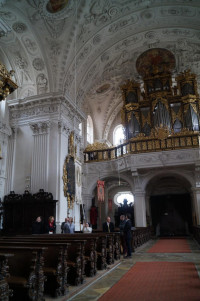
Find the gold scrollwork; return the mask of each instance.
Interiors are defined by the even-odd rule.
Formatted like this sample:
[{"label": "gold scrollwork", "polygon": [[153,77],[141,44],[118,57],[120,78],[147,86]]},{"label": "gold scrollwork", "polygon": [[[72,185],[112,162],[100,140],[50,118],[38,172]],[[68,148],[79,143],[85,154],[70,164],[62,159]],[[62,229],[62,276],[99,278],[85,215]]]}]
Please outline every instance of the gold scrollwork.
[{"label": "gold scrollwork", "polygon": [[67,170],[66,166],[67,158],[64,163],[63,170],[63,175],[62,180],[63,178],[63,184],[64,196],[67,197],[67,185],[68,183]]},{"label": "gold scrollwork", "polygon": [[88,145],[84,151],[84,152],[93,151],[100,150],[109,149],[109,147],[106,143],[102,143],[97,141],[92,144],[88,144]]},{"label": "gold scrollwork", "polygon": [[[68,209],[72,209],[74,204],[74,198],[75,190],[70,188],[68,187],[69,183],[73,186],[72,187],[75,185],[75,165],[70,165],[70,168],[68,165],[71,161],[69,160],[73,160],[74,163],[74,158],[70,155],[68,155],[65,159],[63,169],[63,178],[62,176],[63,182],[63,186],[64,196],[66,197],[68,205]],[[72,173],[71,177],[68,173],[68,170],[71,174],[72,171]],[[73,166],[74,166],[74,172],[73,170]],[[74,176],[72,176],[73,174]],[[69,180],[70,179],[72,180]]]}]

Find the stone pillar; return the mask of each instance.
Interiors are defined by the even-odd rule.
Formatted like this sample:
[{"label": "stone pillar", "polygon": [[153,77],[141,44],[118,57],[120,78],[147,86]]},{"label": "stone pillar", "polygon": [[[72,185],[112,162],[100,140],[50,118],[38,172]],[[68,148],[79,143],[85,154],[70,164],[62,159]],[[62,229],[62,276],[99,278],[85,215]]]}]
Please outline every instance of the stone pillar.
[{"label": "stone pillar", "polygon": [[0,120],[0,198],[3,199],[5,193],[7,170],[7,163],[8,145],[8,139],[11,134],[11,129],[9,125]]},{"label": "stone pillar", "polygon": [[80,231],[81,230],[80,227],[80,204],[78,204],[75,202],[74,201],[74,206],[73,210],[74,214],[73,213],[74,218],[75,228],[76,231]]},{"label": "stone pillar", "polygon": [[135,226],[138,227],[145,227],[147,226],[146,217],[146,210],[145,197],[145,193],[141,191],[138,191],[134,193],[134,204],[135,222]]},{"label": "stone pillar", "polygon": [[8,139],[7,158],[6,178],[5,195],[10,193],[10,191],[14,190],[14,169],[15,163],[14,165],[16,153],[16,140],[18,128],[12,128],[12,133],[10,137]]},{"label": "stone pillar", "polygon": [[192,213],[193,217],[193,224],[196,225],[194,224],[200,225],[200,190],[199,186],[197,189],[197,187],[193,187],[192,189],[193,195],[193,203],[194,201]]},{"label": "stone pillar", "polygon": [[195,167],[195,171],[194,176],[195,174],[194,183],[195,181],[194,187],[191,188],[191,189],[193,193],[193,204],[192,208],[193,222],[194,225],[200,225],[200,162],[197,162]]},{"label": "stone pillar", "polygon": [[135,222],[135,226],[138,227],[145,227],[147,226],[146,215],[146,208],[145,195],[145,191],[143,191],[141,183],[140,176],[137,171],[138,170],[136,170],[132,172],[132,174],[134,182],[134,188],[133,192],[134,198],[134,206]]},{"label": "stone pillar", "polygon": [[84,205],[86,217],[87,222],[88,221],[90,221],[90,210],[92,203],[92,195],[90,194],[84,194],[83,199],[83,203],[85,206]]},{"label": "stone pillar", "polygon": [[[67,200],[65,196],[64,197],[63,182],[63,172],[64,162],[66,157],[68,153],[68,139],[70,131],[66,123],[61,120],[58,123],[58,129],[57,136],[58,134],[57,145],[57,161],[56,182],[56,196],[55,196],[59,201],[56,205],[56,220],[61,223],[66,218],[68,213],[67,206]],[[71,217],[72,216],[72,212],[70,212]]]},{"label": "stone pillar", "polygon": [[45,189],[43,190],[48,191],[48,174],[49,152],[49,137],[50,123],[51,122],[47,121],[45,122],[41,122],[33,124],[30,125],[31,128],[33,132],[34,141],[33,148],[32,162],[31,175],[31,188],[32,194],[36,192],[40,189]]}]

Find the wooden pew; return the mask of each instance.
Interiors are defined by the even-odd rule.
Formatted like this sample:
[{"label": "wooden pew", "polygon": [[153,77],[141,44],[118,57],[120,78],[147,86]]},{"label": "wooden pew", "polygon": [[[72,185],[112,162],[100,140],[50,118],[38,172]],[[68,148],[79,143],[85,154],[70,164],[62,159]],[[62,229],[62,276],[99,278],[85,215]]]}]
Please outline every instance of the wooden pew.
[{"label": "wooden pew", "polygon": [[[85,261],[82,267],[84,270],[84,264],[86,268],[86,272],[85,270],[87,276],[92,276],[96,274],[97,269],[106,269],[107,265],[107,252],[106,248],[107,240],[107,233],[99,232],[101,233],[83,233],[77,232],[79,233],[71,234],[66,234],[42,235],[42,237],[45,237],[53,240],[56,239],[63,239],[68,241],[73,240],[83,240],[86,242],[84,246]],[[112,244],[112,243],[109,239],[109,243]],[[87,267],[89,267],[88,269],[87,271]]]},{"label": "wooden pew", "polygon": [[6,278],[7,281],[10,288],[13,289],[13,296],[12,300],[21,300],[44,301],[44,284],[45,278],[43,270],[44,257],[43,256],[46,248],[42,247],[37,247],[11,246],[7,245],[3,246],[1,244],[0,249],[0,253],[10,253],[15,255],[8,258],[10,277]]},{"label": "wooden pew", "polygon": [[66,295],[68,291],[68,284],[72,284],[77,285],[83,282],[82,263],[82,254],[85,241],[81,240],[64,240],[57,237],[57,235],[50,235],[31,235],[25,236],[3,237],[0,241],[6,244],[19,243],[23,245],[33,245],[37,246],[40,245],[48,246],[48,250],[45,255],[44,262],[44,272],[47,277],[47,283],[45,283],[45,293],[49,293],[54,296],[59,296]]},{"label": "wooden pew", "polygon": [[6,280],[10,275],[9,274],[8,258],[12,256],[13,256],[13,254],[1,253],[0,254],[0,300],[3,301],[8,301],[9,299],[13,294],[13,290],[9,289],[9,286]]},{"label": "wooden pew", "polygon": [[107,264],[113,264],[114,262],[114,260],[119,260],[120,258],[120,232],[110,232],[112,233],[103,232],[99,230],[94,230],[93,234],[94,233],[96,235],[106,235],[107,239],[106,240],[106,258]]},{"label": "wooden pew", "polygon": [[120,232],[114,232],[114,256],[115,260],[120,260],[120,242],[121,244],[120,236]]},{"label": "wooden pew", "polygon": [[[96,247],[94,251],[94,255],[90,257],[92,257],[95,259],[93,263],[91,259],[91,265],[94,264],[94,270],[90,272],[91,276],[94,274],[95,276],[97,269],[102,270],[107,268],[107,264],[106,259],[107,255],[106,248],[107,238],[106,234],[102,232],[97,234],[98,233],[83,233],[80,231],[76,231],[75,234],[69,234],[71,238],[72,237],[79,237],[88,240],[88,238],[95,238],[96,240],[96,242],[94,244]],[[63,235],[66,236],[66,234],[61,234]],[[88,276],[87,272],[86,275]]]},{"label": "wooden pew", "polygon": [[132,247],[133,251],[140,246],[146,242],[151,239],[152,233],[152,228],[150,227],[138,227],[133,230],[132,231],[132,238],[133,236],[132,243]]},{"label": "wooden pew", "polygon": [[[50,235],[46,234],[42,235],[22,236],[21,239],[36,240],[40,239],[60,242],[61,241],[67,242],[67,241],[71,243],[71,246],[68,251],[68,257],[67,261],[68,265],[71,269],[75,268],[76,272],[73,272],[73,274],[79,274],[75,278],[71,276],[69,270],[69,277],[70,283],[74,283],[76,285],[83,283],[85,275],[91,277],[95,275],[97,271],[97,267],[96,263],[97,261],[96,246],[98,238],[92,235],[74,234],[60,234]],[[79,249],[77,258],[74,258],[74,255],[78,253],[74,249],[73,242],[79,242],[77,241],[83,242]],[[15,239],[19,239],[18,235]],[[74,278],[74,281],[71,280]]]},{"label": "wooden pew", "polygon": [[[97,269],[106,269],[107,264],[112,264],[116,258],[117,261],[120,257],[119,233],[112,233],[97,232],[93,233],[58,234],[50,235],[48,234],[40,235],[18,236],[12,237],[12,240],[20,240],[24,242],[25,240],[31,242],[35,241],[39,242],[39,240],[42,242],[47,241],[46,240],[59,243],[63,240],[65,243],[70,241],[71,245],[68,249],[67,265],[69,269],[68,274],[68,283],[73,285],[77,285],[83,283],[85,274],[88,276],[95,276]],[[78,240],[84,241],[84,244],[80,245],[78,249],[76,246],[76,252],[74,249],[73,243]],[[5,241],[9,239],[9,237],[4,237]]]},{"label": "wooden pew", "polygon": [[97,247],[97,243],[98,237],[94,236],[89,233],[82,234],[84,233],[77,233],[73,234],[58,234],[60,238],[65,239],[72,239],[70,240],[77,239],[83,240],[87,243],[85,243],[84,253],[85,261],[85,272],[86,276],[91,277],[95,275],[97,271],[97,253],[96,251]]},{"label": "wooden pew", "polygon": [[91,277],[95,275],[97,271],[97,266],[96,264],[97,260],[96,247],[98,238],[95,236],[88,234],[81,234],[78,233],[74,234],[57,234],[57,236],[59,239],[70,240],[83,240],[85,241],[84,250],[84,264],[83,269],[85,270],[84,272],[86,276]]},{"label": "wooden pew", "polygon": [[[47,234],[43,235],[39,235],[39,236],[44,238],[45,237],[54,240],[55,238],[56,237],[60,239],[62,238],[67,239],[78,239],[82,240],[86,236],[91,239],[92,237],[97,239],[96,243],[93,243],[93,246],[96,245],[96,253],[94,249],[93,252],[94,256],[93,254],[89,259],[88,253],[85,257],[86,261],[85,266],[90,266],[90,267],[86,273],[87,277],[89,274],[93,275],[96,273],[95,268],[93,270],[92,266],[96,267],[96,269],[101,269],[99,270],[105,269],[107,268],[107,264],[111,264],[114,263],[114,260],[119,260],[120,258],[120,234],[119,232],[107,233],[100,231],[96,230],[95,232],[91,233],[85,233],[77,232],[74,234],[59,234],[49,235]],[[87,239],[85,248],[87,254],[88,244],[88,240]],[[34,237],[38,237],[38,234],[37,236],[33,235],[31,236]],[[95,256],[96,258],[96,264],[94,260]],[[93,260],[90,259],[94,258]]]}]

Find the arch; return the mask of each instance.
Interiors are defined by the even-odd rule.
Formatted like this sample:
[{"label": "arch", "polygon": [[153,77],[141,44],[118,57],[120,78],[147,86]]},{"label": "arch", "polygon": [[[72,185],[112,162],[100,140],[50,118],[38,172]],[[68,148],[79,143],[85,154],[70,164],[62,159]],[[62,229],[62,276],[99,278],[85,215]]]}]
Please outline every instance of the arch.
[{"label": "arch", "polygon": [[[97,184],[97,180],[99,180],[106,181],[107,179],[116,178],[118,181],[118,176],[114,175],[111,174],[111,175],[103,177],[99,177],[98,174],[97,175],[96,174],[94,178],[94,176],[90,179],[90,183],[88,184],[87,191],[87,195],[92,195],[94,190],[95,189]],[[130,177],[125,175],[120,175],[120,180],[123,181],[127,182],[129,184],[131,192],[132,190],[133,192],[134,186],[133,188],[134,184],[133,181],[131,181]]]},{"label": "arch", "polygon": [[170,172],[169,173],[154,176],[148,183],[146,187],[146,193],[147,223],[152,225],[154,231],[157,236],[170,236],[187,235],[191,232],[193,219],[193,207],[191,189],[191,183],[183,176],[179,174]]},{"label": "arch", "polygon": [[193,187],[194,185],[194,178],[193,178],[189,175],[188,174],[184,174],[184,177],[183,174],[181,171],[169,170],[160,170],[162,171],[157,171],[155,175],[155,173],[153,174],[151,173],[148,177],[147,175],[143,181],[143,187],[144,191],[147,191],[148,185],[152,185],[151,184],[154,180],[155,182],[157,177],[158,179],[163,176],[168,177],[166,176],[171,177],[169,176],[175,177],[175,176],[180,179],[189,187]]},{"label": "arch", "polygon": [[82,123],[83,122],[79,123],[79,134],[82,138]]}]

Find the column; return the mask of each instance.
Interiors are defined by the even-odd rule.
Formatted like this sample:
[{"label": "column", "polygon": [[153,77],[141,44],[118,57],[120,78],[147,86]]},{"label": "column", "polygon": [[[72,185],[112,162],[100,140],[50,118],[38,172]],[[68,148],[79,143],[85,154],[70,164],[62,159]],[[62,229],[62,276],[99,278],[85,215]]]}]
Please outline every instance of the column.
[{"label": "column", "polygon": [[135,226],[138,227],[147,227],[146,216],[146,211],[145,196],[145,192],[139,191],[135,192],[134,193],[134,204],[135,222]]},{"label": "column", "polygon": [[135,226],[138,227],[147,227],[146,214],[146,206],[145,197],[146,193],[145,192],[142,188],[140,176],[137,170],[134,170],[132,173],[133,178],[134,182],[134,188],[133,192],[134,198],[134,208],[135,222]]},{"label": "column", "polygon": [[67,125],[63,120],[59,120],[61,121],[58,121],[58,127],[57,152],[57,159],[56,182],[56,196],[55,196],[59,201],[56,205],[56,219],[58,223],[62,223],[67,216],[68,214],[73,217],[73,212],[68,212],[67,204],[67,200],[65,196],[64,197],[63,184],[63,169],[65,160],[68,153],[68,139],[70,131],[70,130]]},{"label": "column", "polygon": [[47,121],[45,122],[41,122],[33,124],[30,125],[31,128],[33,132],[34,143],[33,146],[32,164],[31,173],[31,189],[33,193],[37,192],[39,189],[43,189],[48,192],[48,174],[49,152],[49,139],[50,123],[51,122]]},{"label": "column", "polygon": [[193,208],[192,212],[193,218],[193,224],[196,225],[194,224],[200,225],[200,188],[198,187],[199,188],[195,187],[192,187],[193,197]]},{"label": "column", "polygon": [[14,185],[14,172],[16,149],[16,140],[18,128],[11,128],[12,132],[11,136],[8,139],[7,157],[6,176],[5,195],[10,193],[11,190],[12,192]]}]

